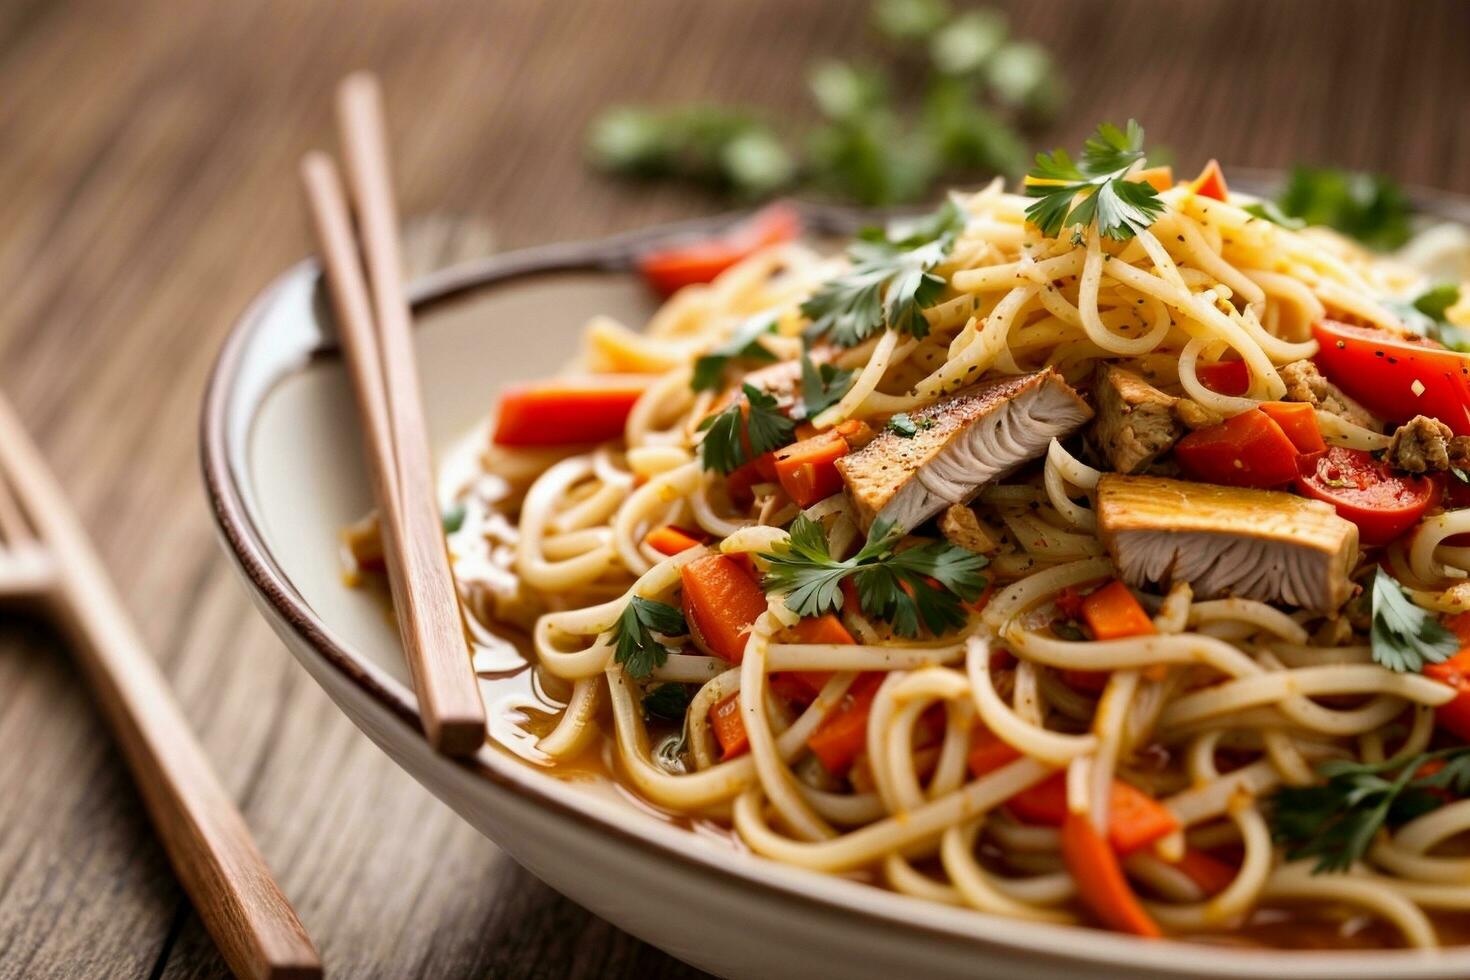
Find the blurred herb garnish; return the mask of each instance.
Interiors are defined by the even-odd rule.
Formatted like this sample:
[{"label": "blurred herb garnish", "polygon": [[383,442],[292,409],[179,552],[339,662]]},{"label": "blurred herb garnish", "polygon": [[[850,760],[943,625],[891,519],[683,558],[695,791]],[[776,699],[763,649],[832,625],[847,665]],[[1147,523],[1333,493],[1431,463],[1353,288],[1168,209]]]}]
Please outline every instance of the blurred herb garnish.
[{"label": "blurred herb garnish", "polygon": [[1299,167],[1293,169],[1275,205],[1255,205],[1247,209],[1261,217],[1292,228],[1294,218],[1308,225],[1324,225],[1335,229],[1374,249],[1389,250],[1402,246],[1410,238],[1412,207],[1407,196],[1395,181],[1387,177],[1332,168]]},{"label": "blurred herb garnish", "polygon": [[1005,15],[991,8],[954,12],[945,0],[874,0],[871,23],[882,42],[883,65],[829,59],[811,66],[807,83],[821,122],[803,130],[778,128],[764,112],[746,107],[698,104],[668,107],[616,106],[595,119],[588,133],[589,156],[599,169],[633,178],[682,180],[742,199],[757,199],[802,185],[866,205],[892,205],[922,200],[938,182],[982,174],[1019,175],[1027,162],[1021,130],[1049,122],[1065,100],[1066,86],[1049,51],[1035,43],[1011,38]]}]

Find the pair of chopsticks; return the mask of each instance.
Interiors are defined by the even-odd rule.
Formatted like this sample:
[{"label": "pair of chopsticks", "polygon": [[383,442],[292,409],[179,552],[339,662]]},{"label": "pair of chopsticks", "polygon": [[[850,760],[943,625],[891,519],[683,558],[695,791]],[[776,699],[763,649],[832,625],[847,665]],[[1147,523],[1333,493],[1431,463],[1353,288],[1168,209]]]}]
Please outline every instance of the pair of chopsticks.
[{"label": "pair of chopsticks", "polygon": [[[485,714],[471,662],[462,616],[444,542],[412,345],[411,320],[401,276],[398,219],[392,189],[380,89],[372,75],[356,74],[345,79],[338,90],[337,117],[352,202],[350,206],[336,167],[328,155],[315,151],[302,160],[301,175],[324,266],[339,336],[346,355],[371,468],[395,610],[427,738],[438,751],[457,756],[475,753],[486,740]],[[352,230],[355,211],[358,235]]]},{"label": "pair of chopsticks", "polygon": [[173,868],[230,969],[240,978],[310,978],[322,975],[318,955],[294,911],[274,881],[240,813],[218,780],[77,518],[10,404],[0,395],[0,595],[41,600],[70,638],[77,660],[129,766]]}]

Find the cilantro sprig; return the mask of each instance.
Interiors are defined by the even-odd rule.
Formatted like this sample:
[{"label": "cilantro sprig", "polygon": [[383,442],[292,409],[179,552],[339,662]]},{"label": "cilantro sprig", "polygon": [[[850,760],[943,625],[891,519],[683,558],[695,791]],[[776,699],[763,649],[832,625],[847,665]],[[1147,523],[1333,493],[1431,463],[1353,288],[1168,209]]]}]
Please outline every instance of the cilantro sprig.
[{"label": "cilantro sprig", "polygon": [[1447,791],[1458,797],[1470,792],[1470,746],[1458,746],[1373,765],[1333,759],[1318,766],[1318,772],[1326,781],[1320,785],[1282,788],[1272,799],[1272,828],[1275,839],[1286,847],[1289,859],[1317,857],[1314,873],[1346,871],[1366,853],[1381,828],[1398,826],[1444,805]]},{"label": "cilantro sprig", "polygon": [[847,271],[826,283],[801,305],[801,312],[813,321],[807,331],[808,340],[825,335],[838,345],[852,347],[885,325],[918,338],[926,337],[929,327],[922,311],[939,301],[947,282],[932,271],[948,254],[965,222],[961,211],[950,201],[932,215],[921,220],[863,232],[847,252],[852,264]]},{"label": "cilantro sprig", "polygon": [[688,633],[688,628],[681,611],[676,607],[639,596],[633,596],[612,628],[612,638],[615,645],[614,661],[623,666],[628,676],[638,680],[649,676],[654,668],[666,663],[669,650],[661,638],[678,637]]},{"label": "cilantro sprig", "polygon": [[737,398],[725,409],[705,419],[698,428],[707,434],[699,446],[703,468],[727,474],[758,456],[791,443],[794,438],[795,422],[781,412],[775,397],[747,383],[742,386],[744,399]]},{"label": "cilantro sprig", "polygon": [[1382,666],[1397,672],[1420,672],[1426,664],[1442,662],[1457,652],[1460,645],[1453,633],[1440,623],[1434,615],[1416,605],[1393,577],[1380,568],[1374,574],[1371,590],[1371,645],[1373,659]]},{"label": "cilantro sprig", "polygon": [[642,705],[645,717],[674,722],[683,722],[692,698],[691,691],[687,685],[679,683],[664,683],[648,690],[642,699]]},{"label": "cilantro sprig", "polygon": [[691,386],[694,391],[713,390],[720,387],[726,365],[733,359],[760,362],[774,362],[777,356],[759,341],[761,337],[775,332],[776,322],[768,315],[758,315],[743,322],[734,332],[727,342],[715,348],[695,361]]},{"label": "cilantro sprig", "polygon": [[897,551],[903,532],[887,521],[876,521],[862,549],[842,561],[831,557],[822,525],[802,514],[791,524],[788,547],[777,553],[760,555],[769,564],[763,583],[767,591],[786,593],[786,607],[806,618],[840,610],[844,602],[842,582],[852,577],[862,610],[871,617],[890,623],[897,634],[909,638],[918,637],[921,626],[936,636],[962,626],[968,620],[963,604],[973,602],[983,591],[987,581],[980,571],[988,562],[985,557],[939,540]]},{"label": "cilantro sprig", "polygon": [[801,359],[801,400],[795,414],[798,419],[811,419],[829,407],[838,403],[851,387],[854,371],[840,369],[829,363],[815,364],[807,352],[803,352]]},{"label": "cilantro sprig", "polygon": [[1027,175],[1025,194],[1038,199],[1026,209],[1026,216],[1049,237],[1058,237],[1064,228],[1096,224],[1099,234],[1117,240],[1130,239],[1153,223],[1164,208],[1156,190],[1146,182],[1125,179],[1133,166],[1144,159],[1142,126],[1130,119],[1125,131],[1105,122],[1086,142],[1080,163],[1075,163],[1064,149],[1036,155],[1036,167]]}]

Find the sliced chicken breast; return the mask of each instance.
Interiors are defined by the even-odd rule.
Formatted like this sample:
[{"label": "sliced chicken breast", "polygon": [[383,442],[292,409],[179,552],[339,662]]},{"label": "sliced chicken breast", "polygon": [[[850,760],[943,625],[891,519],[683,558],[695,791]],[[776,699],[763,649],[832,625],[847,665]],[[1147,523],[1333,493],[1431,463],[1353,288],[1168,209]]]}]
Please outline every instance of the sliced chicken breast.
[{"label": "sliced chicken breast", "polygon": [[1358,553],[1358,530],[1326,503],[1284,493],[1141,476],[1103,475],[1095,492],[1098,532],[1124,581],[1135,587],[1154,585],[1166,588],[1177,582],[1188,582],[1196,596],[1203,598],[1233,596],[1286,604],[1320,612],[1336,611],[1352,593],[1350,574]]},{"label": "sliced chicken breast", "polygon": [[1122,473],[1133,473],[1143,469],[1180,439],[1186,429],[1175,413],[1176,398],[1152,386],[1137,374],[1108,363],[1099,368],[1093,392],[1098,414],[1091,430],[1093,441],[1115,471]]},{"label": "sliced chicken breast", "polygon": [[1052,438],[1069,435],[1093,416],[1090,406],[1055,372],[1049,369],[1032,374],[995,379],[956,393],[910,415],[918,431],[908,438],[887,428],[863,449],[836,462],[865,528],[878,519],[890,521],[907,531],[952,505],[969,501],[986,485],[1045,453]]}]

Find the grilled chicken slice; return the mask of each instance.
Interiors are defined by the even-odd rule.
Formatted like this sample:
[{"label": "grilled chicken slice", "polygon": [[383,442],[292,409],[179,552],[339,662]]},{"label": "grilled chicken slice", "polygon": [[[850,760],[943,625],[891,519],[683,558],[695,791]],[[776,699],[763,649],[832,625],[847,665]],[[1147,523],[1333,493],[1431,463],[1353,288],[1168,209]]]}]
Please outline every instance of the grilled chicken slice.
[{"label": "grilled chicken slice", "polygon": [[1352,591],[1349,575],[1358,552],[1357,526],[1339,517],[1329,504],[1282,493],[1141,476],[1103,475],[1096,490],[1097,531],[1125,582],[1136,587],[1188,582],[1199,598],[1232,596],[1276,602],[1320,612],[1330,612],[1340,607]]},{"label": "grilled chicken slice", "polygon": [[1000,543],[995,537],[979,520],[975,513],[969,506],[962,504],[954,504],[947,508],[939,522],[939,528],[944,537],[952,544],[980,554],[989,554],[998,550]]},{"label": "grilled chicken slice", "polygon": [[1173,410],[1178,399],[1150,385],[1139,375],[1111,364],[1103,364],[1098,371],[1093,393],[1098,413],[1092,428],[1093,441],[1115,471],[1122,473],[1138,472],[1171,447],[1184,434],[1184,427]]},{"label": "grilled chicken slice", "polygon": [[1456,436],[1448,426],[1435,419],[1420,414],[1396,429],[1384,458],[1385,462],[1396,469],[1415,474],[1430,472],[1446,472],[1452,467],[1463,468],[1470,464],[1470,436]]},{"label": "grilled chicken slice", "polygon": [[908,531],[953,504],[968,502],[986,485],[1045,453],[1051,439],[1072,433],[1093,415],[1090,406],[1055,372],[1049,369],[1033,374],[1000,378],[973,386],[909,414],[919,431],[909,438],[885,428],[869,445],[836,461],[864,527],[881,518]]}]

